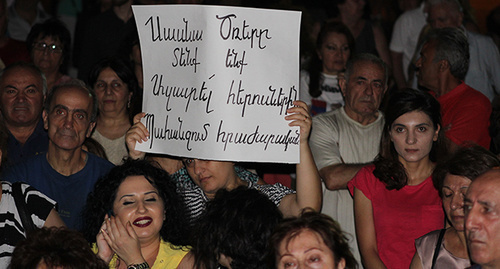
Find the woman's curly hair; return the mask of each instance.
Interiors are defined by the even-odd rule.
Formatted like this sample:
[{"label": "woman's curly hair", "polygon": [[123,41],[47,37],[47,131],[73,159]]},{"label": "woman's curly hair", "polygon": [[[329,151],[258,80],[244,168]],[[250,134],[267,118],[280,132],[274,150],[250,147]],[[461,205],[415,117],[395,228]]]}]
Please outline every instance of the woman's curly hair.
[{"label": "woman's curly hair", "polygon": [[311,210],[312,211],[305,211],[298,217],[287,219],[280,224],[276,229],[271,238],[271,244],[274,252],[272,256],[276,259],[280,254],[280,247],[283,241],[288,246],[291,241],[305,230],[309,230],[319,235],[323,239],[324,244],[334,253],[335,269],[342,258],[345,260],[345,268],[350,269],[354,269],[358,267],[357,263],[349,248],[347,236],[342,231],[338,223],[328,216]]},{"label": "woman's curly hair", "polygon": [[95,269],[104,269],[109,268],[107,264],[96,255],[92,251],[87,242],[79,232],[62,227],[45,228],[37,229],[30,232],[25,240],[20,242],[14,250],[9,268],[12,269],[32,269],[39,268],[38,266],[42,261],[49,268]]},{"label": "woman's curly hair", "polygon": [[86,239],[91,243],[96,242],[96,236],[100,230],[101,226],[106,214],[112,210],[113,204],[116,198],[116,194],[121,183],[129,176],[144,176],[156,189],[164,204],[165,218],[160,233],[162,239],[175,245],[182,246],[188,245],[189,235],[188,230],[186,209],[183,199],[176,193],[176,186],[167,173],[163,170],[158,165],[145,160],[137,160],[127,159],[123,164],[112,168],[108,174],[97,181],[92,192],[88,196],[86,205],[83,212],[84,224],[83,232]]},{"label": "woman's curly hair", "polygon": [[273,202],[265,195],[254,189],[249,189],[245,187],[239,187],[231,191],[223,190],[218,191],[214,199],[207,204],[206,210],[197,222],[193,239],[193,251],[197,268],[212,269],[218,268],[218,261],[222,254],[232,259],[231,268],[236,269],[247,269],[268,268],[269,258],[269,239],[275,227],[282,219],[282,214]]}]

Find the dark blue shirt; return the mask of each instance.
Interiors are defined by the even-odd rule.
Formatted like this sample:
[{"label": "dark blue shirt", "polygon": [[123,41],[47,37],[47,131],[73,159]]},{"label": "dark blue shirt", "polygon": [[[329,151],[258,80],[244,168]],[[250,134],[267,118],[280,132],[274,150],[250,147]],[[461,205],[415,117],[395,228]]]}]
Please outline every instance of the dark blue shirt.
[{"label": "dark blue shirt", "polygon": [[43,124],[43,120],[40,119],[36,127],[24,145],[22,144],[9,132],[9,135],[7,147],[7,157],[5,165],[2,167],[7,168],[19,163],[33,156],[47,151],[49,141],[48,136]]},{"label": "dark blue shirt", "polygon": [[5,171],[4,180],[10,182],[23,181],[27,183],[54,200],[58,203],[58,212],[62,219],[68,227],[77,230],[82,227],[83,221],[81,218],[81,212],[86,203],[87,196],[93,189],[95,182],[102,176],[108,173],[114,165],[108,161],[90,153],[87,153],[88,158],[86,164],[83,169],[73,175],[67,176],[62,175],[52,168],[47,159],[45,152],[31,158]]}]

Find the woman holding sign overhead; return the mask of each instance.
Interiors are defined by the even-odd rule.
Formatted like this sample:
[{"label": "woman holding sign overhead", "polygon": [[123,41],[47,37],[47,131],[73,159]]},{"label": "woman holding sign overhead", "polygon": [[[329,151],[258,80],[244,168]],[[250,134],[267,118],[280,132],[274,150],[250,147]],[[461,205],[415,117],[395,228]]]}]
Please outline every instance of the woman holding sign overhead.
[{"label": "woman holding sign overhead", "polygon": [[[216,192],[221,189],[231,190],[240,186],[256,189],[267,195],[278,207],[285,217],[298,216],[304,208],[311,208],[315,210],[320,210],[322,201],[321,184],[320,178],[309,147],[308,140],[312,122],[306,104],[301,101],[294,101],[295,107],[288,109],[285,119],[291,121],[288,126],[300,126],[300,162],[296,167],[297,178],[296,192],[280,184],[269,185],[265,184],[257,184],[257,176],[239,168],[234,162],[224,161],[205,160],[184,158],[182,161],[185,167],[170,176],[176,179],[178,192],[183,195],[189,211],[191,222],[203,212],[206,202],[214,197]],[[145,154],[134,149],[137,142],[143,143],[148,140],[149,132],[139,120],[145,115],[142,113],[135,116],[133,125],[126,135],[126,140],[130,156],[134,158],[143,158]]]}]

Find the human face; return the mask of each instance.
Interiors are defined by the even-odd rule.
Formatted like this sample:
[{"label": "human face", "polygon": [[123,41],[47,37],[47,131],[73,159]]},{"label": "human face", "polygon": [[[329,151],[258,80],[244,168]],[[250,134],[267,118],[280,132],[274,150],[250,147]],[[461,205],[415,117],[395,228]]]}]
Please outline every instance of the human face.
[{"label": "human face", "polygon": [[464,231],[465,225],[465,219],[463,207],[464,205],[464,198],[470,184],[471,184],[471,180],[465,177],[449,174],[447,174],[444,180],[442,190],[441,188],[442,195],[443,207],[445,211],[447,217],[453,227],[458,231]]},{"label": "human face", "polygon": [[[33,63],[43,72],[47,75],[54,74],[58,72],[61,65],[63,61],[63,50],[62,45],[59,39],[48,36],[42,38],[38,38],[33,45],[32,52]],[[47,44],[45,48],[42,48],[43,44]],[[51,49],[51,46],[55,46],[55,49]]]},{"label": "human face", "polygon": [[436,46],[435,42],[431,41],[432,42],[425,43],[420,53],[420,58],[416,61],[418,84],[424,87],[437,93],[439,86],[439,62],[434,61],[436,50]]},{"label": "human face", "polygon": [[324,42],[321,47],[318,51],[318,57],[322,60],[323,68],[323,72],[327,74],[336,75],[341,71],[345,70],[346,63],[350,56],[350,49],[345,35],[340,33],[331,32],[326,35]]},{"label": "human face", "polygon": [[403,163],[403,164],[413,162],[419,162],[423,160],[427,160],[433,144],[433,141],[437,141],[438,137],[439,127],[434,129],[434,126],[428,115],[421,111],[414,111],[403,114],[393,122],[389,133],[390,137],[399,156],[399,161]]},{"label": "human face", "polygon": [[339,263],[335,267],[335,259],[333,251],[326,245],[321,237],[315,232],[308,229],[304,229],[297,235],[289,241],[285,238],[280,244],[279,249],[279,253],[276,258],[277,268],[282,269],[320,268],[335,268],[340,269],[345,268],[345,260],[341,259]]},{"label": "human face", "polygon": [[0,81],[0,108],[4,117],[7,127],[26,127],[35,126],[40,118],[42,111],[44,95],[43,92],[43,80],[41,76],[34,71],[28,68],[16,67],[5,72]]},{"label": "human face", "polygon": [[476,263],[480,264],[484,268],[500,268],[500,170],[492,170],[480,176],[473,181],[469,187],[465,200],[466,230],[466,236],[471,259]]},{"label": "human face", "polygon": [[113,205],[113,211],[115,216],[119,218],[124,226],[128,221],[132,226],[140,241],[157,240],[160,236],[160,232],[165,218],[164,205],[159,193],[157,189],[142,175],[129,176],[119,185]]},{"label": "human face", "polygon": [[129,90],[127,84],[124,83],[112,69],[108,67],[102,70],[99,75],[95,84],[94,87],[98,101],[99,107],[100,112],[107,113],[127,113],[127,105],[130,101],[132,94]]},{"label": "human face", "polygon": [[64,150],[74,150],[81,147],[85,139],[90,136],[95,123],[90,121],[92,110],[92,99],[85,90],[71,86],[58,89],[54,96],[49,108],[43,111],[44,123],[45,127],[48,131],[49,141],[50,139],[49,148],[54,147]]},{"label": "human face", "polygon": [[452,7],[446,3],[439,3],[441,4],[432,5],[429,9],[428,18],[428,22],[432,28],[445,28],[449,27],[451,28],[455,28],[459,27],[462,23],[463,15]]},{"label": "human face", "polygon": [[197,184],[210,199],[214,197],[217,191],[221,189],[225,189],[230,190],[238,186],[238,180],[233,163],[224,161],[217,161],[193,159],[185,159],[184,163],[189,174],[195,184]]},{"label": "human face", "polygon": [[349,77],[348,82],[344,79],[340,79],[339,84],[343,93],[345,102],[345,110],[348,116],[349,116],[353,119],[361,122],[363,118],[370,117],[374,118],[376,114],[383,96],[387,88],[385,84],[385,77],[384,70],[376,64],[369,62],[359,62],[354,65],[353,70]]}]

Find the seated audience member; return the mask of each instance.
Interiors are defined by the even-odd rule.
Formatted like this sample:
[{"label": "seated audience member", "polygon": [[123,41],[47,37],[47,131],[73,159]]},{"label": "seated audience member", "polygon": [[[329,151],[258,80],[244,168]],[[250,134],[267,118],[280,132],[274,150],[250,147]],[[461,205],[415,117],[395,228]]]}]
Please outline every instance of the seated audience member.
[{"label": "seated audience member", "polygon": [[341,90],[339,84],[338,76],[340,72],[344,72],[348,59],[350,59],[354,48],[354,38],[349,30],[343,23],[337,22],[328,22],[321,27],[316,43],[316,53],[313,53],[311,62],[307,71],[303,70],[300,77],[300,100],[304,101],[310,108],[311,115],[313,115],[334,110],[343,106],[344,102]]},{"label": "seated audience member", "polygon": [[[459,78],[474,89],[484,94],[491,102],[495,96],[500,93],[500,52],[491,38],[465,28],[464,25],[464,9],[460,3],[456,0],[427,0],[429,4],[427,20],[431,27],[435,29],[452,27],[460,31],[468,44],[468,48],[466,48],[469,52],[470,58],[467,62],[468,68],[465,66],[465,72],[463,77]],[[449,58],[450,65],[454,65],[453,61],[459,62],[463,60],[451,53]]]},{"label": "seated audience member", "polygon": [[7,170],[4,178],[9,182],[24,181],[58,202],[59,214],[69,228],[76,229],[81,228],[82,220],[80,215],[88,195],[98,178],[104,175],[113,167],[111,163],[94,155],[82,150],[82,145],[87,137],[89,137],[94,126],[97,112],[97,104],[94,92],[78,81],[56,86],[47,96],[43,113],[44,125],[48,131],[49,141],[48,151],[33,157]]},{"label": "seated audience member", "polygon": [[0,0],[0,58],[1,62],[5,65],[2,69],[7,66],[19,61],[29,62],[31,59],[24,40],[22,41],[15,40],[10,37],[7,32],[7,26],[8,22],[7,13],[7,0]]},{"label": "seated audience member", "polygon": [[465,231],[464,211],[463,207],[465,194],[469,186],[476,178],[479,175],[495,166],[500,166],[500,162],[497,157],[487,150],[479,146],[460,148],[450,159],[438,165],[435,169],[433,175],[433,182],[442,199],[443,205],[447,220],[450,225],[448,228],[434,231],[419,238],[415,241],[416,249],[410,268],[415,269],[448,268],[466,268],[470,267],[470,262],[467,250],[464,229]]},{"label": "seated audience member", "polygon": [[470,258],[473,264],[472,269],[493,269],[500,268],[500,218],[498,217],[500,214],[500,169],[496,167],[479,176],[469,187],[465,197],[464,210],[465,208],[465,231]]},{"label": "seated audience member", "polygon": [[41,153],[47,151],[49,141],[47,133],[44,129],[42,115],[44,96],[47,90],[44,76],[38,68],[31,64],[21,62],[12,65],[6,68],[1,75],[0,80],[0,109],[6,126],[9,132],[8,145],[9,157],[4,166],[8,167],[12,166],[33,156]]},{"label": "seated audience member", "polygon": [[454,28],[432,29],[426,37],[416,65],[418,69],[417,77],[419,85],[432,91],[441,105],[442,123],[442,128],[445,134],[449,148],[453,151],[466,142],[478,144],[488,149],[490,145],[490,138],[488,130],[490,114],[492,110],[490,102],[486,96],[463,82],[466,73],[469,68],[469,61],[473,59],[469,57],[469,45],[466,37],[460,29]]},{"label": "seated audience member", "polygon": [[109,268],[129,268],[133,265],[137,268],[164,268],[168,269],[183,268],[192,268],[192,264],[185,265],[190,261],[187,248],[183,247],[189,241],[185,208],[181,197],[177,194],[175,185],[166,172],[145,160],[133,160],[129,159],[119,166],[114,167],[107,175],[99,179],[89,196],[84,212],[85,227],[84,232],[86,239],[93,244],[93,248],[99,257],[109,264]]},{"label": "seated audience member", "polygon": [[27,238],[16,246],[8,269],[36,269],[40,268],[89,269],[105,269],[109,268],[104,261],[94,254],[87,242],[79,232],[64,228],[42,228],[29,233]]},{"label": "seated audience member", "polygon": [[[2,190],[0,193],[0,232],[2,236],[0,248],[0,268],[6,268],[10,261],[12,253],[16,245],[25,238],[27,233],[36,228],[55,226],[65,226],[56,211],[56,202],[46,196],[34,188],[24,183],[17,183],[13,184],[4,181],[0,181]],[[7,130],[1,121],[0,124],[0,166],[7,153]]]},{"label": "seated audience member", "polygon": [[111,162],[116,165],[120,164],[124,157],[128,156],[125,140],[125,135],[127,131],[131,126],[131,116],[136,111],[131,111],[134,103],[143,101],[138,96],[138,86],[136,78],[128,63],[117,58],[110,58],[101,61],[94,66],[89,76],[89,83],[96,93],[97,99],[99,106],[99,114],[96,121],[96,126],[94,131],[92,137],[104,147],[106,154]]},{"label": "seated audience member", "polygon": [[230,191],[222,190],[217,192],[214,199],[207,203],[206,210],[195,224],[195,232],[193,238],[193,252],[197,268],[204,269],[217,269],[219,264],[227,268],[244,268],[248,269],[257,268],[268,268],[269,239],[274,228],[282,219],[281,211],[265,195],[256,190],[243,187],[239,187]]},{"label": "seated audience member", "polygon": [[274,254],[274,261],[277,269],[294,268],[318,268],[353,269],[358,268],[357,263],[350,250],[345,233],[343,233],[338,223],[328,216],[323,214],[312,212],[304,212],[298,217],[288,219],[281,223],[274,232],[271,238],[271,242]]},{"label": "seated audience member", "polygon": [[66,74],[71,51],[71,39],[69,31],[63,23],[57,19],[50,19],[44,22],[33,26],[27,38],[26,43],[31,55],[34,65],[38,67],[44,74],[47,82],[47,87],[49,91],[55,86],[64,83],[68,82],[73,79]]},{"label": "seated audience member", "polygon": [[339,82],[345,101],[345,106],[334,111],[315,116],[310,137],[310,146],[321,177],[324,183],[322,213],[327,214],[338,222],[343,230],[349,235],[349,244],[357,261],[361,263],[360,255],[356,238],[353,209],[353,200],[347,188],[347,182],[352,179],[361,168],[372,162],[379,152],[380,139],[384,123],[384,117],[379,107],[387,88],[389,72],[384,62],[379,58],[370,54],[357,54],[347,64],[345,75]]},{"label": "seated audience member", "polygon": [[435,98],[429,94],[420,90],[406,89],[394,93],[388,100],[389,105],[384,114],[386,119],[380,144],[381,151],[372,165],[362,168],[348,184],[354,199],[354,212],[357,237],[364,268],[409,268],[413,256],[415,252],[414,240],[434,230],[444,227],[444,214],[442,208],[442,203],[432,181],[432,171],[443,147],[440,109],[439,104]]},{"label": "seated audience member", "polygon": [[[293,121],[288,126],[300,126],[300,163],[296,165],[297,181],[297,192],[290,189],[278,183],[273,185],[256,184],[251,177],[240,176],[234,163],[227,161],[220,161],[193,159],[184,159],[185,168],[180,169],[176,174],[172,176],[178,185],[178,191],[183,197],[188,208],[188,212],[191,222],[203,212],[207,201],[214,198],[216,192],[222,189],[230,190],[240,186],[246,186],[252,189],[256,189],[267,195],[278,207],[284,216],[292,216],[300,214],[303,208],[309,207],[315,210],[321,210],[321,183],[308,143],[308,138],[311,127],[311,120],[305,103],[300,101],[294,101],[294,107],[287,110],[288,115],[284,119]],[[139,113],[134,119],[134,125],[127,134],[126,142],[131,156],[145,156],[134,149],[137,142],[145,142],[150,133],[140,121],[145,113]]]}]

